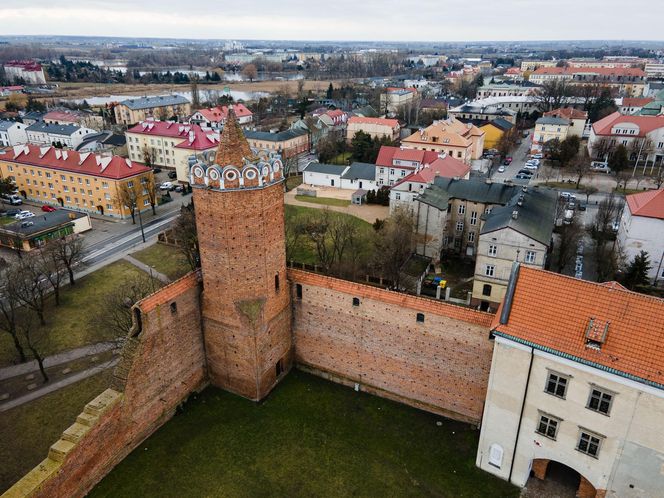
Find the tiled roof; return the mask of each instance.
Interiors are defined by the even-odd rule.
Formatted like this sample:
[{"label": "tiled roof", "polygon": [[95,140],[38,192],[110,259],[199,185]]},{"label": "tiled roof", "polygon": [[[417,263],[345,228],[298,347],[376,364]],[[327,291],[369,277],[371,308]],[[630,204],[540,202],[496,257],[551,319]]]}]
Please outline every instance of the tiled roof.
[{"label": "tiled roof", "polygon": [[50,124],[43,122],[36,122],[26,128],[26,131],[35,132],[48,133],[46,134],[65,136],[71,137],[75,133],[81,129],[81,127],[77,125],[71,124],[64,125],[54,124]]},{"label": "tiled roof", "polygon": [[144,97],[133,99],[128,99],[120,102],[120,105],[124,105],[133,110],[144,109],[167,106],[188,104],[189,100],[182,96],[178,95],[167,95],[163,96]]},{"label": "tiled roof", "polygon": [[617,111],[594,123],[592,127],[596,135],[610,135],[613,127],[618,124],[633,124],[639,127],[639,132],[636,136],[641,137],[650,132],[659,128],[664,128],[664,115],[656,116],[622,115]]},{"label": "tiled roof", "polygon": [[276,133],[265,132],[259,131],[249,131],[245,132],[246,139],[251,139],[263,141],[278,142],[285,141],[294,138],[309,134],[306,130],[298,129],[289,129],[284,131]]},{"label": "tiled roof", "polygon": [[520,188],[514,185],[510,185],[500,182],[493,182],[487,183],[484,181],[473,179],[469,180],[440,177],[436,177],[432,185],[423,192],[417,199],[419,201],[442,210],[446,210],[450,199],[461,199],[473,202],[477,202],[489,204],[500,204],[505,206],[509,201]]},{"label": "tiled roof", "polygon": [[48,119],[52,120],[61,121],[66,121],[72,123],[77,123],[79,119],[78,115],[70,112],[58,111],[53,111],[46,113],[43,117],[44,120]]},{"label": "tiled roof", "polygon": [[395,184],[392,188],[407,182],[414,183],[430,183],[437,177],[456,178],[454,177],[463,178],[470,172],[470,166],[446,154],[443,158],[438,157],[432,162],[418,169]]},{"label": "tiled roof", "polygon": [[[496,335],[506,337],[558,355],[664,389],[664,350],[661,346],[664,342],[664,300],[625,290],[616,286],[599,284],[521,265],[507,323],[500,324],[502,304],[492,326]],[[588,345],[587,336],[599,340],[606,327],[606,335],[599,348]]]},{"label": "tiled roof", "polygon": [[[438,152],[432,151],[425,151],[417,149],[411,149],[382,145],[376,161],[376,165],[389,167],[393,166],[393,161],[397,160],[417,162],[421,164],[431,163],[438,158]],[[403,168],[406,166],[398,166]]]},{"label": "tiled roof", "polygon": [[[223,122],[227,119],[228,111],[228,106],[219,106],[214,108],[201,109],[196,112],[199,113],[209,122]],[[252,113],[244,104],[239,103],[232,105],[237,118],[251,116]]]},{"label": "tiled roof", "polygon": [[629,107],[642,107],[654,101],[655,99],[650,97],[644,98],[636,98],[624,97],[622,100],[622,106]]},{"label": "tiled roof", "polygon": [[187,290],[196,287],[199,283],[198,272],[191,272],[181,278],[162,288],[153,294],[148,296],[136,304],[144,314],[152,311],[161,305],[169,303],[174,300]]},{"label": "tiled roof", "polygon": [[22,145],[4,150],[4,154],[0,153],[0,160],[21,164],[38,166],[58,170],[112,179],[121,179],[149,172],[151,169],[139,163],[134,162],[119,156],[107,156],[103,157],[90,153],[81,153],[69,150],[63,150],[52,147],[41,147],[33,145]]},{"label": "tiled roof", "polygon": [[565,108],[560,108],[544,113],[544,116],[551,117],[555,117],[569,119],[587,119],[587,112],[583,111],[570,107],[563,107]]},{"label": "tiled roof", "polygon": [[[461,147],[470,147],[471,141],[468,137],[473,128],[478,129],[474,125],[470,125],[472,128],[468,128],[462,131],[463,134],[460,134],[457,126],[451,126],[446,122],[440,122],[432,125],[421,131],[416,132],[408,137],[403,139],[402,143],[406,144],[410,143],[419,144],[442,145],[447,145]],[[465,126],[456,119],[455,122]]]},{"label": "tiled roof", "polygon": [[208,150],[217,146],[220,141],[216,133],[210,130],[204,130],[198,124],[185,125],[170,121],[148,120],[138,123],[126,131],[129,133],[156,136],[163,137],[176,138],[182,141],[176,145],[176,148],[180,148],[196,150]]},{"label": "tiled roof", "polygon": [[343,165],[336,165],[316,162],[312,161],[305,167],[304,171],[311,173],[320,173],[332,175],[342,175],[349,166]]},{"label": "tiled roof", "polygon": [[398,128],[399,124],[398,120],[394,119],[380,118],[362,117],[354,116],[348,119],[348,124],[367,124],[387,126],[393,129]]},{"label": "tiled roof", "polygon": [[219,140],[219,146],[215,158],[215,163],[223,167],[229,165],[240,167],[244,166],[244,159],[253,160],[254,156],[242,130],[235,116],[234,112],[230,111]]},{"label": "tiled roof", "polygon": [[536,120],[536,125],[552,125],[567,126],[570,124],[569,120],[557,117],[549,116],[544,116]]},{"label": "tiled roof", "polygon": [[630,213],[634,216],[638,216],[661,219],[664,219],[664,189],[652,190],[626,196],[626,200],[629,207]]},{"label": "tiled roof", "polygon": [[348,169],[348,170],[343,173],[342,178],[346,179],[355,180],[357,179],[374,181],[376,176],[375,171],[376,165],[374,164],[357,162],[353,162]]}]

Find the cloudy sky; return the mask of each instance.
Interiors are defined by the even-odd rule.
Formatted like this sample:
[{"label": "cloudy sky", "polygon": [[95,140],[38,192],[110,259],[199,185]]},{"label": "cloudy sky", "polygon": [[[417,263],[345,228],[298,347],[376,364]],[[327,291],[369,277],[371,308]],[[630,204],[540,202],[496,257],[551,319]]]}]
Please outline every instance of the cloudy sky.
[{"label": "cloudy sky", "polygon": [[496,0],[248,0],[189,0],[1,0],[0,5],[0,35],[104,35],[111,36],[239,39],[445,41],[482,40],[544,40],[587,39],[664,40],[661,22],[664,17],[664,1],[660,0]]}]

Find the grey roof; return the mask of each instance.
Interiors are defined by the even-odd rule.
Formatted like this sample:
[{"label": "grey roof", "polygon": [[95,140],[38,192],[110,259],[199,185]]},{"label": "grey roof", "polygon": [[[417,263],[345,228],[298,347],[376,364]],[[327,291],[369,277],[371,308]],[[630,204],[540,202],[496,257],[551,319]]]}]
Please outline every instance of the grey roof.
[{"label": "grey roof", "polygon": [[450,199],[461,199],[473,202],[478,202],[488,204],[507,204],[519,187],[503,183],[495,182],[488,183],[482,180],[471,179],[469,180],[440,177],[436,177],[432,185],[416,198],[418,201],[432,206],[442,210],[446,210],[449,203]]},{"label": "grey roof", "polygon": [[189,103],[188,99],[180,95],[164,95],[166,96],[143,97],[125,100],[119,103],[128,107],[133,110],[144,109],[166,106],[185,104]]},{"label": "grey roof", "polygon": [[65,136],[70,136],[72,135],[81,128],[80,126],[71,124],[65,125],[54,124],[50,124],[43,122],[36,122],[26,128],[26,131],[39,132],[44,132],[49,134]]},{"label": "grey roof", "polygon": [[298,129],[290,129],[281,132],[275,133],[266,132],[258,131],[245,131],[244,134],[247,139],[251,139],[258,140],[279,142],[309,134],[306,130]]},{"label": "grey roof", "polygon": [[342,175],[344,171],[349,167],[345,165],[338,165],[328,164],[315,162],[311,162],[305,167],[304,171],[308,172],[329,174],[334,175]]},{"label": "grey roof", "polygon": [[[543,244],[548,247],[551,243],[551,239],[553,231],[557,197],[554,191],[537,188],[530,188],[526,191],[518,190],[507,205],[495,208],[487,215],[480,234],[485,234],[506,228],[510,228],[526,236]],[[516,220],[512,215],[517,212]]]},{"label": "grey roof", "polygon": [[376,165],[374,164],[357,162],[353,162],[348,169],[342,176],[343,179],[348,179],[353,180],[357,179],[368,180],[375,180],[376,175],[375,174]]},{"label": "grey roof", "polygon": [[3,120],[1,121],[0,122],[0,131],[6,131],[12,126],[18,123],[14,121],[9,121]]},{"label": "grey roof", "polygon": [[22,119],[28,119],[32,120],[41,121],[46,113],[38,111],[29,111],[22,116]]},{"label": "grey roof", "polygon": [[[0,232],[10,232],[13,234],[18,234],[24,238],[33,236],[43,232],[48,232],[67,225],[72,222],[72,220],[84,217],[86,214],[80,212],[59,208],[55,211],[51,212],[43,212],[33,217],[11,223],[0,227]],[[33,222],[31,226],[23,228],[21,226],[21,222]]]},{"label": "grey roof", "polygon": [[506,120],[502,118],[497,118],[491,121],[490,122],[490,123],[505,131],[510,129],[514,127],[514,125]]},{"label": "grey roof", "polygon": [[540,118],[536,121],[536,124],[553,125],[569,125],[569,120],[561,118],[549,116],[545,116]]}]

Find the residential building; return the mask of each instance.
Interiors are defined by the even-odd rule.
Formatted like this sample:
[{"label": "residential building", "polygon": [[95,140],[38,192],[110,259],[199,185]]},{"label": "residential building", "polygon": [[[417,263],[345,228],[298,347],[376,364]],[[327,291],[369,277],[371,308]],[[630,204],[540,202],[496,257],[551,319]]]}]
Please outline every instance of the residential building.
[{"label": "residential building", "polygon": [[553,68],[557,66],[558,61],[554,60],[523,60],[520,67],[521,72],[530,72],[542,67],[547,68]]},{"label": "residential building", "polygon": [[300,129],[291,129],[276,133],[256,131],[246,131],[244,134],[248,141],[251,147],[261,150],[265,150],[279,153],[285,161],[286,160],[307,152],[310,150],[310,143],[308,131]]},{"label": "residential building", "polygon": [[548,267],[549,258],[552,248],[552,237],[555,220],[557,193],[546,189],[524,187],[517,191],[506,205],[494,208],[483,216],[477,247],[475,270],[473,282],[472,305],[479,306],[481,310],[496,310],[503,300],[507,287],[513,262],[517,261],[525,265],[543,269]]},{"label": "residential building", "polygon": [[588,67],[584,68],[562,67],[541,67],[529,75],[529,82],[541,85],[551,81],[566,81],[570,84],[579,86],[590,85],[598,85],[615,90],[619,95],[631,97],[641,97],[645,91],[646,76],[643,70],[638,68],[622,68]]},{"label": "residential building", "polygon": [[660,79],[664,78],[664,63],[655,63],[653,62],[645,64],[644,71],[648,79]]},{"label": "residential building", "polygon": [[544,113],[544,117],[551,117],[564,119],[568,121],[569,125],[567,129],[567,136],[577,136],[580,138],[584,137],[584,132],[587,126],[588,114],[586,111],[581,110],[571,107],[564,107],[549,111]]},{"label": "residential building", "polygon": [[664,189],[659,190],[651,190],[626,196],[626,205],[622,214],[617,236],[620,246],[628,262],[642,251],[648,252],[651,266],[648,275],[649,280],[654,283],[664,283]]},{"label": "residential building", "polygon": [[588,142],[588,149],[590,156],[602,161],[610,156],[612,150],[619,145],[627,147],[631,160],[644,160],[660,163],[664,158],[664,115],[651,116],[641,115],[621,115],[618,111],[596,122],[592,125]]},{"label": "residential building", "polygon": [[150,209],[148,186],[154,183],[153,173],[150,168],[118,156],[108,156],[104,157],[89,153],[80,153],[48,146],[22,145],[0,151],[0,177],[12,179],[23,197],[37,202],[115,217],[124,218],[130,215],[128,208],[117,201],[119,189],[124,185],[136,192],[137,209]]},{"label": "residential building", "polygon": [[439,153],[435,151],[429,151],[390,146],[382,146],[377,157],[376,164],[376,182],[378,186],[391,186],[400,181],[412,173],[421,166],[432,163],[439,158]]},{"label": "residential building", "polygon": [[463,123],[453,117],[444,120],[436,121],[428,127],[417,132],[406,138],[402,139],[402,147],[445,153],[468,164],[472,160],[481,158],[484,147],[484,133],[474,125]]},{"label": "residential building", "polygon": [[176,169],[178,182],[189,182],[189,157],[194,156],[201,158],[214,153],[219,145],[219,135],[210,129],[204,129],[197,125],[187,125],[169,121],[150,120],[141,122],[130,128],[125,133],[129,158],[133,161],[145,163],[147,159],[145,155],[146,150],[150,152],[149,162],[153,166],[163,166]]},{"label": "residential building", "polygon": [[366,191],[373,190],[377,190],[380,188],[376,182],[376,164],[353,162],[344,172],[341,176],[341,188],[355,191],[361,189]]},{"label": "residential building", "polygon": [[484,149],[496,148],[504,134],[513,128],[515,125],[508,121],[501,118],[497,118],[479,127],[479,128],[484,134]]},{"label": "residential building", "polygon": [[88,214],[77,211],[59,209],[52,212],[42,213],[38,216],[4,225],[0,225],[0,246],[21,250],[27,252],[41,246],[51,239],[65,237],[69,235],[82,233],[93,228]]},{"label": "residential building", "polygon": [[303,184],[322,187],[333,187],[355,191],[361,189],[368,191],[373,190],[378,190],[379,186],[375,182],[376,170],[376,165],[367,163],[354,162],[350,165],[339,165],[325,164],[311,161],[303,171]]},{"label": "residential building", "polygon": [[518,84],[507,82],[488,83],[479,87],[476,94],[477,99],[482,99],[490,97],[508,97],[532,95],[536,93],[538,86],[526,81],[522,83]]},{"label": "residential building", "polygon": [[517,113],[515,110],[505,108],[499,104],[490,104],[486,105],[481,101],[473,101],[448,109],[448,115],[460,120],[484,123],[499,118],[514,124],[516,123]]},{"label": "residential building", "polygon": [[413,209],[416,221],[417,232],[421,238],[416,247],[417,253],[431,258],[435,261],[439,261],[443,252],[467,256],[474,258],[479,240],[481,225],[481,217],[495,208],[506,205],[521,188],[514,185],[474,179],[469,180],[452,178],[437,177],[415,200]]},{"label": "residential building", "polygon": [[171,95],[134,98],[125,100],[117,104],[114,108],[116,123],[127,125],[131,125],[150,118],[154,118],[165,120],[175,117],[183,117],[191,114],[191,106],[189,100],[180,95],[175,94]]},{"label": "residential building", "polygon": [[568,131],[570,127],[570,120],[551,116],[543,116],[536,121],[533,136],[533,144],[543,144],[551,140],[563,141],[568,135]]},{"label": "residential building", "polygon": [[380,96],[380,108],[382,113],[389,114],[394,114],[398,113],[400,109],[408,105],[414,105],[419,93],[416,88],[404,88],[388,87]]},{"label": "residential building", "polygon": [[27,125],[21,122],[9,121],[4,121],[0,121],[0,146],[7,147],[26,143],[28,141],[26,129],[27,129]]},{"label": "residential building", "polygon": [[[655,92],[651,94],[652,101],[643,104],[640,110],[634,113],[636,114],[646,116],[655,116],[664,115],[664,83],[662,83],[662,88]],[[651,83],[650,86],[654,88],[654,83]]]},{"label": "residential building", "polygon": [[0,87],[0,96],[4,97],[8,97],[10,95],[23,93],[24,89],[24,86],[20,85],[13,85],[11,86],[4,86]]},{"label": "residential building", "polygon": [[[450,113],[461,119],[469,119],[490,120],[492,112],[496,113],[501,110],[509,111],[509,114],[515,116],[519,113],[531,113],[539,110],[541,103],[539,99],[533,95],[523,95],[521,96],[500,96],[488,97],[471,101],[450,109]],[[496,114],[495,117],[501,117],[505,118],[506,114]],[[514,118],[508,121],[515,123]],[[475,118],[472,114],[476,114]]]},{"label": "residential building", "polygon": [[30,125],[25,129],[27,136],[27,141],[32,144],[43,145],[54,145],[73,148],[77,147],[87,135],[97,133],[92,129],[71,124],[65,125],[50,124],[43,122],[36,122]]},{"label": "residential building", "polygon": [[30,111],[22,114],[21,119],[23,123],[29,126],[38,122],[42,122],[43,118],[46,113],[41,112],[37,111]]},{"label": "residential building", "polygon": [[[470,166],[443,153],[430,163],[421,163],[409,174],[394,184],[390,189],[390,209],[391,213],[396,207],[405,205],[411,209],[414,207],[414,199],[421,194],[427,186],[432,184],[434,180],[438,177],[462,179],[469,179],[470,175]],[[429,155],[430,152],[419,151]]]},{"label": "residential building", "polygon": [[565,479],[578,481],[577,497],[620,497],[629,498],[661,496],[664,482],[661,466],[664,459],[664,433],[660,430],[664,408],[664,357],[658,345],[664,341],[664,300],[628,291],[615,282],[601,284],[577,279],[515,263],[508,293],[492,324],[491,335],[495,340],[476,462],[479,468],[519,486],[524,486],[531,475],[542,480],[556,469]]},{"label": "residential building", "polygon": [[42,84],[46,82],[42,66],[40,64],[33,61],[27,61],[13,60],[3,64],[6,76],[9,80],[16,83],[37,84]]},{"label": "residential building", "polygon": [[110,131],[103,131],[95,134],[87,135],[81,143],[74,149],[78,152],[106,152],[112,155],[119,155],[125,157],[128,155],[127,151],[125,135],[116,134]]},{"label": "residential building", "polygon": [[397,141],[400,136],[400,132],[401,128],[398,119],[378,118],[351,116],[347,121],[346,136],[347,141],[349,144],[357,132],[361,131],[369,135],[373,138],[388,138],[393,141]]},{"label": "residential building", "polygon": [[103,126],[103,118],[100,116],[91,112],[74,111],[66,110],[56,110],[45,113],[42,119],[46,124],[71,125],[76,125],[93,129],[94,130],[100,130]]},{"label": "residential building", "polygon": [[[190,124],[196,124],[217,130],[221,129],[227,118],[228,114],[229,106],[224,105],[205,109],[200,109],[193,113],[189,120]],[[235,113],[238,121],[241,125],[247,125],[253,121],[253,114],[243,103],[237,103],[230,106]]]},{"label": "residential building", "polygon": [[616,99],[619,106],[618,109],[621,114],[628,115],[633,114],[637,114],[648,104],[656,100],[652,97],[642,97],[638,98],[624,97],[625,98]]}]

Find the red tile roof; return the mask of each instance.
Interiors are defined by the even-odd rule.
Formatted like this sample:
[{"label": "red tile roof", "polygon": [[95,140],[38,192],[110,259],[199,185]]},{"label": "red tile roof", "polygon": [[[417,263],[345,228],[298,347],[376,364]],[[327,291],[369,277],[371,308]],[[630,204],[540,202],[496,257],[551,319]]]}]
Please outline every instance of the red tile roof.
[{"label": "red tile roof", "polygon": [[626,196],[626,200],[629,207],[630,213],[634,216],[638,216],[661,219],[664,219],[664,189],[652,190]]},{"label": "red tile roof", "polygon": [[648,133],[659,128],[664,128],[664,115],[652,116],[622,115],[617,111],[594,123],[592,127],[596,135],[611,135],[611,131],[614,126],[618,124],[636,124],[639,128],[639,134],[627,136],[636,136],[643,137]]},{"label": "red tile roof", "polygon": [[579,110],[571,107],[565,107],[552,110],[544,113],[544,116],[548,116],[561,118],[566,119],[587,119],[588,114],[584,111]]},{"label": "red tile roof", "polygon": [[[382,166],[392,167],[394,159],[398,160],[418,162],[418,163],[423,164],[431,163],[437,159],[438,159],[438,152],[432,151],[426,151],[415,149],[409,149],[391,146],[381,146],[376,162],[377,165]],[[409,166],[399,166],[406,169]]]},{"label": "red tile roof", "polygon": [[[521,265],[507,324],[500,324],[501,306],[492,325],[497,335],[507,337],[565,357],[640,381],[664,387],[664,350],[661,346],[664,342],[664,300],[626,290],[617,286],[595,283]],[[587,337],[598,340],[607,328],[603,344],[598,348],[587,345]]]},{"label": "red tile roof", "polygon": [[433,181],[436,176],[451,178],[457,177],[462,178],[471,170],[470,166],[446,154],[444,158],[437,157],[434,161],[417,170],[395,184],[392,188],[406,182],[415,183],[429,183]]},{"label": "red tile roof", "polygon": [[363,117],[353,116],[348,120],[348,124],[369,124],[387,126],[395,130],[399,125],[399,121],[395,119],[377,118]]},{"label": "red tile roof", "polygon": [[139,123],[126,131],[130,133],[164,137],[177,138],[183,140],[175,147],[196,150],[208,150],[217,147],[219,143],[219,139],[217,135],[210,130],[203,130],[200,126],[195,124],[187,125],[177,123],[170,121],[149,120]]},{"label": "red tile roof", "polygon": [[642,107],[655,100],[654,98],[634,98],[624,97],[622,100],[622,106],[629,107]]},{"label": "red tile roof", "polygon": [[[200,113],[208,122],[225,122],[228,115],[228,106],[218,106],[213,108],[201,109],[196,112]],[[244,104],[238,103],[232,106],[237,118],[252,116],[252,113]]]},{"label": "red tile roof", "polygon": [[117,180],[143,174],[151,171],[151,169],[139,163],[134,162],[119,156],[100,156],[90,153],[81,153],[69,150],[63,150],[52,147],[42,147],[34,145],[21,145],[6,149],[4,156],[0,154],[0,160],[21,164],[35,166]]},{"label": "red tile roof", "polygon": [[192,271],[179,279],[162,288],[156,292],[146,297],[136,304],[144,314],[152,311],[161,305],[173,302],[175,300],[186,291],[199,285],[199,275],[197,271]]},{"label": "red tile roof", "polygon": [[63,121],[71,123],[77,123],[80,117],[73,113],[60,111],[53,111],[46,113],[43,117],[44,120],[50,120]]}]

